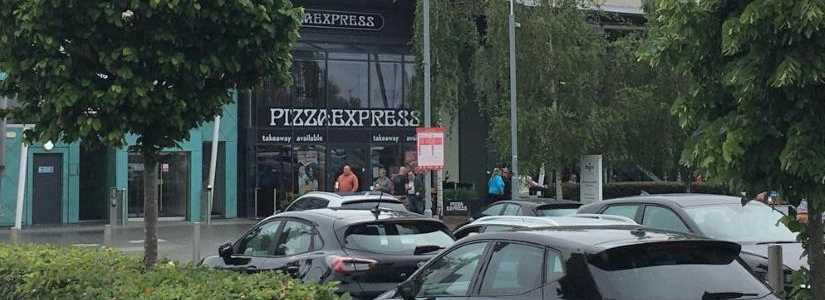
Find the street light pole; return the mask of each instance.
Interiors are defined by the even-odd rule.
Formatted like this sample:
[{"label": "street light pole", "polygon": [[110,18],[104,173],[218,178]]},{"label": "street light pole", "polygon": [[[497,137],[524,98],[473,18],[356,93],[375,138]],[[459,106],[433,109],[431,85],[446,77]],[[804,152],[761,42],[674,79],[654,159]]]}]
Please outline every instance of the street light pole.
[{"label": "street light pole", "polygon": [[514,4],[514,0],[510,0],[509,29],[510,66],[510,104],[511,116],[511,146],[512,158],[511,167],[512,171],[511,182],[511,199],[515,200],[518,193],[518,185],[516,185],[519,177],[518,170],[518,149],[517,145],[518,141],[517,137],[518,129],[517,117],[516,80],[516,60],[515,27]]},{"label": "street light pole", "polygon": [[[430,36],[430,0],[423,0],[423,52],[424,82],[424,122],[425,128],[431,127],[431,69]],[[428,217],[432,217],[431,171],[425,171],[424,188],[424,198],[425,206],[424,215]]]}]

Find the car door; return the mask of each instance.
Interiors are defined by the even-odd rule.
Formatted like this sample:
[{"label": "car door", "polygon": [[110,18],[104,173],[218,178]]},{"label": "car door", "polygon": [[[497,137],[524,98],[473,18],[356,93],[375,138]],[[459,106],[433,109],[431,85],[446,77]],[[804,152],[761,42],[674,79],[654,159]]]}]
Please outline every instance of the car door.
[{"label": "car door", "polygon": [[621,216],[629,218],[641,224],[641,219],[642,204],[638,203],[630,203],[624,204],[614,204],[604,207],[600,214]]},{"label": "car door", "polygon": [[489,254],[489,258],[481,271],[483,275],[478,280],[477,293],[473,299],[499,299],[522,300],[542,299],[543,293],[545,264],[541,263],[545,260],[545,247],[536,245],[510,241],[499,241],[494,244]]},{"label": "car door", "polygon": [[272,271],[281,271],[296,278],[301,278],[313,267],[312,264],[318,261],[316,256],[321,254],[313,252],[322,248],[323,241],[321,240],[317,230],[312,223],[305,220],[294,218],[290,218],[285,220],[279,231],[279,240],[273,250],[272,256],[265,260],[260,260],[256,267],[261,270]]},{"label": "car door", "polygon": [[438,257],[424,267],[412,280],[416,283],[417,299],[440,300],[449,300],[468,299],[473,291],[481,267],[486,260],[486,254],[489,242],[481,241],[466,244],[450,249],[448,253]]},{"label": "car door", "polygon": [[273,219],[267,222],[259,224],[250,230],[240,239],[234,245],[233,254],[229,257],[224,259],[224,265],[217,267],[242,272],[254,273],[259,271],[258,266],[264,265],[266,260],[274,258],[274,250],[280,238],[279,233],[280,228],[283,224],[283,219]]},{"label": "car door", "polygon": [[663,230],[687,233],[691,233],[691,231],[682,219],[671,209],[663,206],[655,205],[645,205],[641,225],[651,228]]}]

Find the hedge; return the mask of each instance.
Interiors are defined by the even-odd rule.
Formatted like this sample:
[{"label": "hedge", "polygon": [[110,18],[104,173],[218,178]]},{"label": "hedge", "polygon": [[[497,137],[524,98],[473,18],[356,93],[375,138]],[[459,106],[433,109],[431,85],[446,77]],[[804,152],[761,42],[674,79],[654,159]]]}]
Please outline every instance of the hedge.
[{"label": "hedge", "polygon": [[244,274],[164,261],[149,271],[145,271],[139,257],[128,256],[111,249],[97,249],[43,245],[12,245],[0,243],[0,299],[234,299],[323,300],[344,299],[336,294],[336,287],[332,284],[303,284],[280,273],[266,272],[255,274]]},{"label": "hedge", "polygon": [[[683,193],[687,191],[687,184],[678,182],[617,182],[606,184],[603,188],[603,199],[610,199],[638,195],[640,195],[643,191],[649,194]],[[725,185],[703,184],[692,183],[691,188],[691,192],[695,193],[718,194],[733,195]],[[562,186],[563,195],[565,199],[574,200],[579,200],[579,184],[571,183],[564,183]],[[551,186],[541,190],[543,197],[555,197],[555,187]]]}]

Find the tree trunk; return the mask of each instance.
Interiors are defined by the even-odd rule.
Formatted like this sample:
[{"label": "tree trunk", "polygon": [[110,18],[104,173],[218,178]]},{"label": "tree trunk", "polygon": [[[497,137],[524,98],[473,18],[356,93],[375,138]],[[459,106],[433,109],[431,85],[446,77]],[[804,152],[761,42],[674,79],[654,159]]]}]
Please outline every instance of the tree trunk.
[{"label": "tree trunk", "polygon": [[144,164],[144,215],[145,231],[144,244],[144,264],[147,269],[153,268],[158,258],[158,239],[157,235],[158,215],[158,167],[157,156],[153,154],[147,155],[143,154]]},{"label": "tree trunk", "polygon": [[555,187],[556,192],[555,199],[558,200],[562,200],[563,198],[563,190],[562,183],[561,172],[558,168],[556,171],[555,169],[555,183],[556,189]]},{"label": "tree trunk", "polygon": [[821,198],[819,199],[810,199],[808,210],[809,219],[807,225],[807,230],[809,235],[808,250],[808,261],[811,268],[810,279],[812,285],[813,299],[825,299],[825,252],[823,252],[823,219],[822,217],[823,209],[821,209],[822,204],[817,203],[816,200],[825,201],[825,199]]}]

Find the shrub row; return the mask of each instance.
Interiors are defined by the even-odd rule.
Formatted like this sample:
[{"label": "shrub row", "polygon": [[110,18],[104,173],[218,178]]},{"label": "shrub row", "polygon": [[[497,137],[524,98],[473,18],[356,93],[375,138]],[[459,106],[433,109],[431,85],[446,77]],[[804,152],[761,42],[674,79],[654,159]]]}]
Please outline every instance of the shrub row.
[{"label": "shrub row", "polygon": [[[679,182],[616,182],[604,185],[603,190],[603,198],[608,199],[638,195],[644,192],[651,194],[682,193],[687,192],[687,184]],[[691,186],[691,193],[721,194],[732,195],[726,186],[721,185],[692,183]],[[562,186],[563,198],[571,200],[579,200],[579,184],[571,183],[564,183]],[[544,189],[536,189],[542,191],[543,197],[555,197],[555,186],[550,186]]]},{"label": "shrub row", "polygon": [[303,284],[280,273],[265,272],[252,275],[163,261],[150,271],[144,270],[140,258],[122,254],[115,250],[41,245],[12,245],[0,243],[0,299],[276,299],[280,300],[341,299],[336,294],[334,285]]}]

